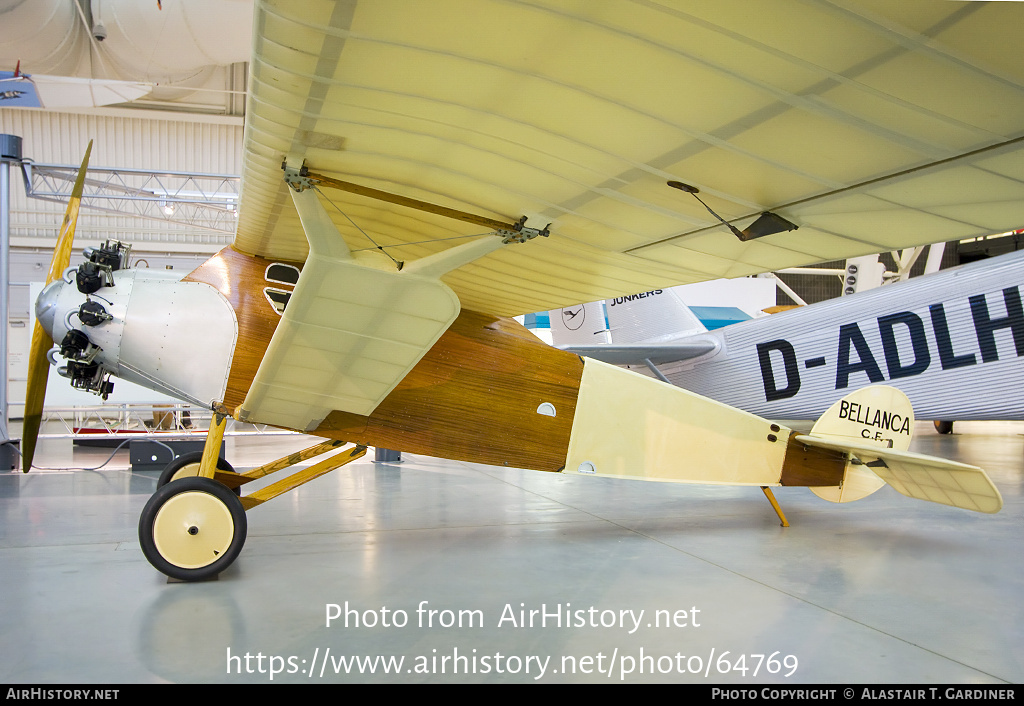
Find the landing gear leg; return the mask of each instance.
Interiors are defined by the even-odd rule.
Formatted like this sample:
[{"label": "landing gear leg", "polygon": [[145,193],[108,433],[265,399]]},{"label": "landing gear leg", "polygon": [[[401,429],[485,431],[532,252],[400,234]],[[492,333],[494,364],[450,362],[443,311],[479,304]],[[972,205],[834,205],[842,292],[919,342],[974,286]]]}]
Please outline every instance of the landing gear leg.
[{"label": "landing gear leg", "polygon": [[247,534],[247,520],[236,483],[231,487],[215,479],[218,468],[223,476],[234,471],[219,455],[227,420],[225,413],[216,411],[202,453],[180,458],[170,464],[161,476],[157,490],[147,503],[140,518],[139,535],[143,553],[153,566],[171,578],[183,581],[196,581],[214,577],[228,567],[240,553]]},{"label": "landing gear leg", "polygon": [[330,440],[243,473],[236,473],[219,455],[227,416],[218,412],[215,416],[202,454],[182,458],[165,469],[157,490],[145,506],[139,524],[140,545],[147,560],[156,568],[171,578],[183,581],[196,581],[214,577],[228,567],[240,553],[247,534],[246,511],[365,455],[367,447],[358,445],[340,451],[327,459],[240,498],[240,486],[343,446],[347,442]]},{"label": "landing gear leg", "polygon": [[215,410],[202,455],[198,475],[210,479],[215,477],[221,446],[227,422],[227,415],[221,411]]}]

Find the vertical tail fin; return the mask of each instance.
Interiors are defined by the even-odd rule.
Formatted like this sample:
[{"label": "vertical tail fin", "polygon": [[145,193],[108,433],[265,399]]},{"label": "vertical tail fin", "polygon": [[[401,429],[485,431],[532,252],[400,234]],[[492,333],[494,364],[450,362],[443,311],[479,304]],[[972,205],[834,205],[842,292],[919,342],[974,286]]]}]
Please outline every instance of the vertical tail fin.
[{"label": "vertical tail fin", "polygon": [[683,301],[678,293],[671,290],[657,290],[555,310],[549,313],[553,344],[559,347],[608,343],[619,345],[638,343],[659,343],[708,331],[697,316]]},{"label": "vertical tail fin", "polygon": [[895,388],[878,385],[857,390],[837,402],[819,418],[809,435],[797,435],[795,441],[809,446],[844,451],[849,457],[843,479],[839,486],[810,488],[818,497],[835,502],[848,502],[865,497],[887,484],[905,496],[986,513],[996,513],[1002,508],[1002,499],[998,490],[983,470],[974,466],[909,452],[914,426],[913,409],[906,395]]},{"label": "vertical tail fin", "polygon": [[645,343],[658,343],[708,331],[699,319],[683,301],[678,292],[672,289],[648,292],[607,300],[606,305],[608,323],[612,342],[616,344]]},{"label": "vertical tail fin", "polygon": [[608,325],[605,313],[605,301],[598,301],[550,311],[549,315],[552,344],[556,346],[564,346],[606,344],[611,342],[608,332]]},{"label": "vertical tail fin", "polygon": [[[810,433],[812,437],[841,444],[863,444],[906,451],[912,440],[914,425],[913,407],[905,394],[895,388],[878,385],[854,391],[832,405],[815,423]],[[843,482],[837,487],[811,487],[812,492],[824,499],[834,502],[850,502],[867,496],[881,488],[886,482],[859,461],[852,459],[847,465]]]}]

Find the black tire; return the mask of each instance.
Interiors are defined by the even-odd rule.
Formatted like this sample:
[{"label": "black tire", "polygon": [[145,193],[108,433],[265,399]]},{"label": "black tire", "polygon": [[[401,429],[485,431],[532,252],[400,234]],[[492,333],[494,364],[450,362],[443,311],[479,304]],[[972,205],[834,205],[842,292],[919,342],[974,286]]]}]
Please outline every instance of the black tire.
[{"label": "black tire", "polygon": [[954,421],[934,421],[933,423],[936,430],[939,434],[951,434],[953,430]]},{"label": "black tire", "polygon": [[[162,472],[157,482],[157,490],[174,480],[187,477],[196,477],[198,470],[198,465],[202,458],[203,451],[184,454],[176,458],[167,465]],[[236,472],[229,462],[222,458],[218,457],[217,464],[217,469],[223,471],[232,473]],[[187,472],[181,475],[178,474],[188,466],[196,466],[195,472]],[[240,485],[232,490],[237,495],[242,494]]]},{"label": "black tire", "polygon": [[231,565],[241,551],[247,532],[247,522],[244,509],[238,497],[224,485],[211,479],[200,477],[186,477],[174,481],[157,490],[146,504],[139,521],[139,537],[142,550],[148,561],[159,571],[172,578],[184,581],[196,581],[213,577]]}]

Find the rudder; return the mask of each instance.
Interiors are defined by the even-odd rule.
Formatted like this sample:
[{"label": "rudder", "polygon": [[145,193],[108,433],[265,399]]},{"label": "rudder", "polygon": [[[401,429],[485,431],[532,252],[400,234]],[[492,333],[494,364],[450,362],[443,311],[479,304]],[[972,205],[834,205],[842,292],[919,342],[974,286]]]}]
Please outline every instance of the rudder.
[{"label": "rudder", "polygon": [[[875,385],[856,390],[833,404],[815,423],[810,433],[811,437],[843,444],[864,444],[903,451],[908,449],[912,439],[915,419],[912,404],[903,392],[891,386]],[[812,492],[826,500],[839,503],[854,501],[870,495],[885,485],[885,481],[869,469],[854,455],[847,463],[843,481],[839,486],[811,487]]]},{"label": "rudder", "polygon": [[865,497],[886,484],[905,496],[984,513],[997,513],[1003,506],[1001,495],[984,470],[975,466],[910,452],[908,448],[913,434],[914,417],[910,402],[902,392],[887,386],[873,386],[852,393],[833,405],[817,422],[809,435],[796,435],[794,441],[799,444],[846,453],[848,459],[843,479],[838,486],[810,488],[820,497],[833,502],[847,502]]}]

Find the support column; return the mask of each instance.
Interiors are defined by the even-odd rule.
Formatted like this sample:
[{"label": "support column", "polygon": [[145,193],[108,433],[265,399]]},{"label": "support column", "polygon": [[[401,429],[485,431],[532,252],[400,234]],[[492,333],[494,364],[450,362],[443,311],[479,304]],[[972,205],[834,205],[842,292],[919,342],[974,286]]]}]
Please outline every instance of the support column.
[{"label": "support column", "polygon": [[18,136],[3,133],[0,137],[0,472],[14,470],[18,465],[17,442],[11,441],[8,429],[8,372],[9,368],[8,353],[9,310],[10,248],[10,170],[16,164],[20,165],[22,158],[22,139]]}]

